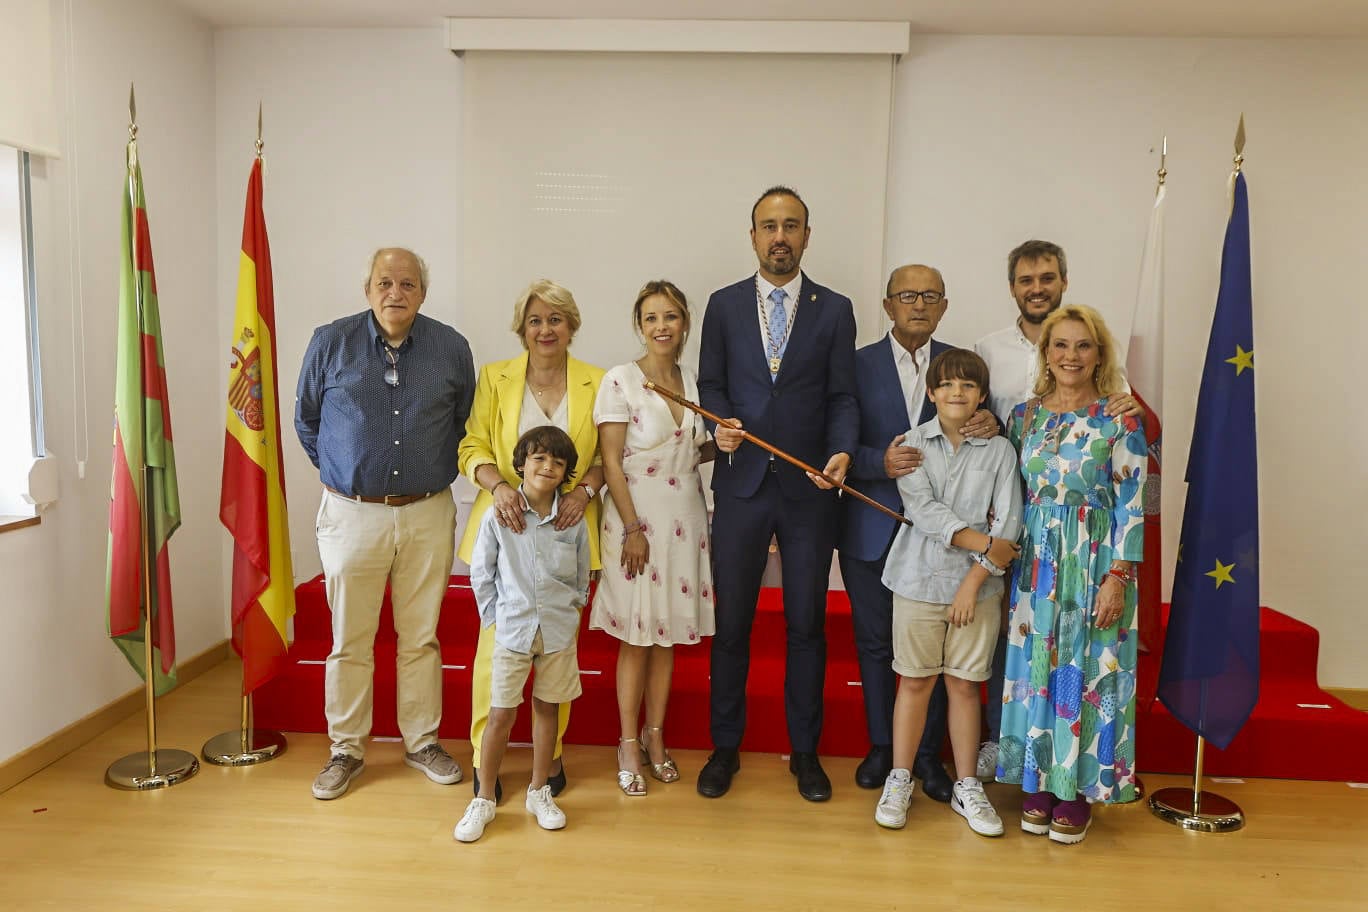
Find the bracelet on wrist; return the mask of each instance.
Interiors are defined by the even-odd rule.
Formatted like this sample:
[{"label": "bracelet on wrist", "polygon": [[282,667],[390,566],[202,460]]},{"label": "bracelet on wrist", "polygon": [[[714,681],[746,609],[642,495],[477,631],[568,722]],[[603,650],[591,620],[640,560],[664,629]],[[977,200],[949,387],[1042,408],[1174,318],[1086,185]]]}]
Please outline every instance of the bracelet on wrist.
[{"label": "bracelet on wrist", "polygon": [[1124,586],[1128,585],[1135,580],[1134,572],[1130,570],[1113,567],[1107,571],[1107,576],[1115,578]]},{"label": "bracelet on wrist", "polygon": [[644,523],[639,520],[625,526],[622,533],[622,540],[625,542],[628,536],[636,532],[640,532],[644,533],[646,527]]},{"label": "bracelet on wrist", "polygon": [[591,501],[595,495],[595,491],[587,482],[583,482],[576,486],[585,492],[589,501]]},{"label": "bracelet on wrist", "polygon": [[491,495],[502,485],[506,485],[512,487],[505,479],[500,478],[495,485],[488,489]]}]

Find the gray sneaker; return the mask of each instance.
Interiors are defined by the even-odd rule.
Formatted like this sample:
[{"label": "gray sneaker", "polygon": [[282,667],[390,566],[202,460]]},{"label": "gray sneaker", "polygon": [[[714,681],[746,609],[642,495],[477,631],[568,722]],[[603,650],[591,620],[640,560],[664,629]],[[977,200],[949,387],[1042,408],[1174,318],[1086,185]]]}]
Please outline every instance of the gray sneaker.
[{"label": "gray sneaker", "polygon": [[316,778],[312,786],[312,793],[315,798],[322,800],[331,800],[339,797],[347,791],[351,781],[364,771],[364,760],[346,755],[339,754],[332,756],[327,764]]},{"label": "gray sneaker", "polygon": [[436,741],[413,753],[405,753],[405,764],[421,771],[432,781],[444,785],[459,783],[463,776],[462,768]]}]

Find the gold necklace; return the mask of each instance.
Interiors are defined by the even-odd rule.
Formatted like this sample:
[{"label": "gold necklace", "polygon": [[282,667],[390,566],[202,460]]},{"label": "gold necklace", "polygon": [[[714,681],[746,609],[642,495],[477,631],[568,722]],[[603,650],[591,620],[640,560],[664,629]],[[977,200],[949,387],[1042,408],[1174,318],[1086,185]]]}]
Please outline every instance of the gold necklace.
[{"label": "gold necklace", "polygon": [[561,383],[557,382],[539,388],[528,375],[526,383],[531,388],[535,396],[540,399],[544,395],[557,389],[561,386]]}]

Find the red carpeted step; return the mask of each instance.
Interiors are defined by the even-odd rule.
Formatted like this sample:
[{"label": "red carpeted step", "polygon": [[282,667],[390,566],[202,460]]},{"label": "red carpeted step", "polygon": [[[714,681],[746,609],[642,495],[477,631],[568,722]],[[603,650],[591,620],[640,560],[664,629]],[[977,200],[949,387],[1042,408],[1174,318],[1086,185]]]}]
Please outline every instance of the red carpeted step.
[{"label": "red carpeted step", "polygon": [[[1295,619],[1267,608],[1261,611],[1261,699],[1248,723],[1226,752],[1207,746],[1206,769],[1212,775],[1368,780],[1368,763],[1358,745],[1368,744],[1368,717],[1321,691],[1316,684],[1318,631]],[[323,662],[331,647],[331,621],[320,577],[298,586],[295,631],[288,670],[256,692],[255,703],[258,724],[288,731],[323,732]],[[746,751],[786,752],[789,748],[783,698],[785,628],[780,590],[764,589],[758,605],[752,634],[753,654],[748,692]],[[827,623],[828,661],[821,753],[860,757],[866,748],[864,713],[846,593],[832,590],[828,597]],[[470,713],[470,669],[478,633],[478,617],[466,577],[452,577],[438,627],[443,659],[444,713],[440,730],[443,738],[467,739]],[[574,743],[614,744],[618,735],[615,687],[617,641],[600,631],[587,630],[587,619],[579,641],[584,694],[575,704],[568,740]],[[1142,655],[1138,667],[1138,769],[1191,774],[1194,736],[1153,699],[1160,663],[1158,655]],[[677,647],[667,740],[678,748],[709,749],[709,645]],[[397,736],[394,688],[394,632],[387,598],[377,634],[374,735]],[[525,711],[512,737],[526,741],[530,731]]]}]

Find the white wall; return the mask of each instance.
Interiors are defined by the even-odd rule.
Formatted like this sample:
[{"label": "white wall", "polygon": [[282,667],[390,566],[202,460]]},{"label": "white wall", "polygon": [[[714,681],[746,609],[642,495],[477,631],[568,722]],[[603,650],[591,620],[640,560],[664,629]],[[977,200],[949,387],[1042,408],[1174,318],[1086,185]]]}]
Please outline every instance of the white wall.
[{"label": "white wall", "polygon": [[1360,605],[1368,578],[1358,547],[1368,495],[1368,472],[1362,464],[1368,433],[1354,401],[1367,326],[1361,305],[1361,240],[1368,235],[1368,189],[1361,166],[1368,137],[1368,42],[966,37],[917,37],[899,69],[896,91],[886,262],[929,261],[945,270],[951,304],[939,336],[964,345],[1016,317],[1004,270],[1007,251],[1029,236],[1055,240],[1068,252],[1070,286],[1065,300],[1097,306],[1120,335],[1128,332],[1162,135],[1169,136],[1164,504],[1167,576],[1170,580],[1184,499],[1182,480],[1219,274],[1233,136],[1241,111],[1248,122],[1245,172],[1250,186],[1260,457],[1263,603],[1309,622],[1321,633],[1320,674],[1325,686],[1367,687]]},{"label": "white wall", "polygon": [[[66,136],[61,161],[34,162],[35,222],[47,440],[60,465],[61,499],[42,516],[42,525],[0,535],[0,576],[5,588],[1,611],[7,634],[0,639],[0,693],[7,695],[0,733],[0,760],[10,757],[140,684],[136,675],[105,634],[105,576],[109,494],[120,199],[124,175],[128,84],[136,81],[142,158],[161,309],[184,524],[170,544],[179,655],[199,653],[225,637],[217,498],[222,446],[223,384],[218,340],[202,331],[214,320],[214,84],[212,32],[171,3],[137,0],[114,3],[73,2],[76,47],[70,116],[65,73],[59,73],[58,94]],[[72,287],[76,267],[84,295],[85,361],[82,375],[79,346],[73,347]],[[82,480],[76,466],[83,389],[89,392],[89,462]],[[67,205],[73,167],[78,175],[79,265],[73,261]],[[54,15],[54,54],[60,71],[66,58],[67,35],[60,8]],[[223,721],[206,724],[206,737],[235,719],[236,707],[225,707]]]}]

